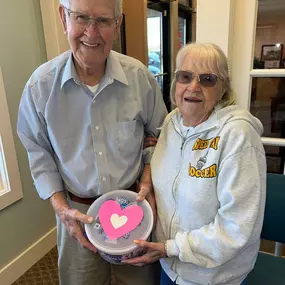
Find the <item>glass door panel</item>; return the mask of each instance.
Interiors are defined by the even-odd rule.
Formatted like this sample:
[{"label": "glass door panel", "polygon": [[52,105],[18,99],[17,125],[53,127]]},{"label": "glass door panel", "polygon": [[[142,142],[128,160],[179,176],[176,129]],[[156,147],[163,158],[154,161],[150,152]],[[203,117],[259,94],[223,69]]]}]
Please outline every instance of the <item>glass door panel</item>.
[{"label": "glass door panel", "polygon": [[186,19],[184,18],[178,17],[178,35],[179,39],[178,48],[179,49],[186,44]]},{"label": "glass door panel", "polygon": [[163,57],[162,34],[162,27],[163,13],[152,9],[148,9],[147,20],[147,28],[148,50],[148,68],[157,79],[158,83],[160,86],[161,90],[163,90],[163,82],[161,76],[157,76],[163,73]]},{"label": "glass door panel", "polygon": [[166,106],[169,111],[171,105],[169,96],[170,84],[170,71],[171,67],[170,56],[170,28],[169,3],[159,1],[148,1],[147,25],[148,41],[148,67],[156,79],[161,89]]},{"label": "glass door panel", "polygon": [[180,48],[188,42],[192,41],[192,9],[188,3],[188,5],[184,5],[180,3],[179,2],[178,9],[178,38],[179,36],[178,48]]},{"label": "glass door panel", "polygon": [[264,0],[260,1],[259,0],[258,11],[255,44],[254,57],[254,69],[265,68],[285,68],[284,56],[285,32],[285,0]]},{"label": "glass door panel", "polygon": [[[263,137],[281,138],[285,138],[285,77],[253,77],[252,80],[251,103],[250,112],[262,121],[264,129]],[[265,149],[267,157],[268,172],[279,173],[283,173],[284,169],[284,148],[279,146],[265,146]]]}]

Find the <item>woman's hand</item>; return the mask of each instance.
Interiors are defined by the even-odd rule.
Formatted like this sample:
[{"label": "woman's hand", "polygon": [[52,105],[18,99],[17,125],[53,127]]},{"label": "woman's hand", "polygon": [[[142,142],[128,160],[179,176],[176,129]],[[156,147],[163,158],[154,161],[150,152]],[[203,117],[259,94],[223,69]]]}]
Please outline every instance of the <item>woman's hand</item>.
[{"label": "woman's hand", "polygon": [[133,241],[138,245],[136,246],[142,247],[143,249],[146,253],[142,256],[130,259],[124,260],[123,259],[122,263],[137,266],[144,266],[144,265],[153,263],[160,259],[160,258],[167,257],[167,254],[165,250],[165,244],[163,243],[157,243],[144,241],[138,240]]},{"label": "woman's hand", "polygon": [[82,224],[89,224],[93,222],[94,218],[90,216],[88,216],[73,208],[70,208],[69,204],[68,204],[63,192],[57,192],[49,199],[55,211],[61,220],[64,224],[70,235],[78,241],[82,247],[90,250],[96,253],[97,251],[93,244],[90,243],[84,234],[84,229],[82,228]]},{"label": "woman's hand", "polygon": [[151,177],[151,171],[150,164],[146,164],[143,171],[140,181],[137,186],[137,191],[138,193],[137,197],[137,201],[142,201],[145,199],[148,201],[151,207],[153,212],[154,222],[154,227],[155,227],[157,220],[156,202],[155,199],[152,182]]}]

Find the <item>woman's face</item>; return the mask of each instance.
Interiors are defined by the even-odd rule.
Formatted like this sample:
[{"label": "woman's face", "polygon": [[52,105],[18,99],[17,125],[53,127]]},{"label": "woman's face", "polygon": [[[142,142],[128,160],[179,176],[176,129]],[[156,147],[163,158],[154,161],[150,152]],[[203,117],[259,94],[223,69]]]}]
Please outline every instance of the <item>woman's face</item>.
[{"label": "woman's face", "polygon": [[206,87],[201,84],[198,80],[197,75],[202,74],[213,74],[205,65],[203,59],[191,58],[191,55],[187,55],[185,59],[183,64],[180,70],[183,70],[192,72],[195,78],[189,83],[181,83],[177,82],[176,85],[175,99],[177,107],[178,107],[182,115],[183,119],[185,125],[190,125],[194,126],[199,124],[206,120],[207,120],[213,109],[222,96],[223,94],[223,89],[221,80],[218,77],[216,84],[212,87]]}]

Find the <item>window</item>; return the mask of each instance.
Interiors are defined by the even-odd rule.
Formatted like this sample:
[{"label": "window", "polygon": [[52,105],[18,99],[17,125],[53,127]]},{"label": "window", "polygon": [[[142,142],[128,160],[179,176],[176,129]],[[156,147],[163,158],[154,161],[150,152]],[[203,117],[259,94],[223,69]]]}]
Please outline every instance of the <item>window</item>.
[{"label": "window", "polygon": [[0,69],[0,210],[10,205],[23,197],[18,166],[16,156],[10,121],[6,97],[2,75],[1,68]]},{"label": "window", "polygon": [[5,165],[6,165],[4,159],[4,152],[3,150],[1,136],[0,137],[0,195],[2,195],[8,191],[9,187],[7,181],[7,173]]},{"label": "window", "polygon": [[278,0],[258,1],[258,9],[256,25],[255,42],[253,65],[253,69],[251,73],[252,81],[250,107],[250,111],[262,121],[264,128],[264,132],[263,136],[269,138],[273,142],[279,141],[279,144],[269,145],[265,146],[267,161],[267,166],[268,172],[279,173],[284,173],[285,153],[285,96],[285,54],[284,50],[285,38],[285,2]]}]

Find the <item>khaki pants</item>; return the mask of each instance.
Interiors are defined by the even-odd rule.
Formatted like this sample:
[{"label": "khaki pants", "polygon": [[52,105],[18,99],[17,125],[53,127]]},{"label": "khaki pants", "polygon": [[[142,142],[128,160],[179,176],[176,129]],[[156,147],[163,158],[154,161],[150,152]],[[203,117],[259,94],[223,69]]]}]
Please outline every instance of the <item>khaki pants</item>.
[{"label": "khaki pants", "polygon": [[[112,265],[101,258],[99,254],[96,254],[87,249],[82,248],[75,238],[70,237],[68,232],[63,224],[57,216],[57,222],[58,248],[59,258],[58,262],[60,285],[111,285],[111,280],[111,276],[115,277],[116,283],[112,283],[118,285],[158,285],[160,276],[160,267],[158,263],[142,267],[138,267],[127,265]],[[70,206],[77,209],[85,214],[90,206],[78,203],[69,200]]]}]

